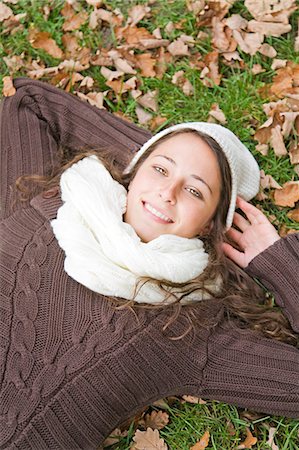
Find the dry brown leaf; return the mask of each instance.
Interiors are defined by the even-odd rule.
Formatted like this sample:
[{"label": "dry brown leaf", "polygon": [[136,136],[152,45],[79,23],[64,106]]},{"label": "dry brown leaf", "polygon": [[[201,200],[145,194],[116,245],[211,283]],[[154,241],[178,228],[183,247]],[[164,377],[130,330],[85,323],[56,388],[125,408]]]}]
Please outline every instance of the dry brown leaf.
[{"label": "dry brown leaf", "polygon": [[140,39],[140,47],[143,49],[151,49],[163,47],[167,47],[169,44],[169,40],[165,39],[159,39],[153,38],[151,39]]},{"label": "dry brown leaf", "polygon": [[192,12],[196,15],[197,15],[204,9],[205,5],[205,0],[186,0],[187,9],[191,12]]},{"label": "dry brown leaf", "polygon": [[214,84],[219,85],[221,80],[221,76],[219,73],[219,66],[218,62],[219,56],[219,52],[217,51],[212,51],[205,56],[204,60],[205,66],[200,75],[200,77],[204,85],[208,87],[213,87]]},{"label": "dry brown leaf", "polygon": [[106,80],[111,81],[115,79],[120,78],[123,74],[124,76],[124,72],[116,70],[115,71],[111,70],[106,67],[102,66],[104,67],[101,67],[100,71],[103,76]]},{"label": "dry brown leaf", "polygon": [[298,116],[299,116],[299,112],[289,111],[284,111],[280,113],[280,116],[284,117],[284,121],[282,127],[282,133],[285,138],[288,137],[294,128],[295,121]]},{"label": "dry brown leaf", "polygon": [[80,46],[79,45],[77,38],[74,34],[69,33],[65,33],[62,37],[62,42],[64,47],[68,53],[69,58],[70,57],[74,57],[76,53],[76,52]]},{"label": "dry brown leaf", "polygon": [[294,221],[299,222],[299,207],[298,207],[293,210],[292,210],[287,213],[287,217]]},{"label": "dry brown leaf", "polygon": [[276,21],[286,23],[288,23],[288,18],[295,9],[295,0],[262,0],[264,1],[256,0],[245,0],[245,5],[251,14],[256,20],[261,21]]},{"label": "dry brown leaf", "polygon": [[278,59],[274,59],[272,63],[271,68],[273,70],[277,70],[277,69],[285,67],[287,63],[287,60]]},{"label": "dry brown leaf", "polygon": [[221,51],[228,51],[230,48],[230,40],[224,30],[225,26],[225,25],[224,21],[221,21],[218,17],[214,17],[212,20],[213,33],[213,37],[212,41],[213,45]]},{"label": "dry brown leaf", "polygon": [[279,448],[274,442],[274,436],[277,430],[277,428],[271,427],[269,429],[269,438],[266,444],[268,444],[271,449],[272,450],[279,450]]},{"label": "dry brown leaf", "polygon": [[[216,120],[211,122],[218,122],[222,124],[226,124],[227,122],[227,120],[223,112],[220,108],[218,104],[214,103],[214,105],[213,103],[211,109],[209,112],[209,118],[211,117]],[[210,120],[207,121],[210,122]]]},{"label": "dry brown leaf", "polygon": [[52,39],[50,33],[46,32],[39,32],[36,30],[32,30],[32,31],[29,35],[29,41],[34,49],[42,49],[53,57],[59,59],[63,58],[63,53],[61,49],[59,48],[54,39]]},{"label": "dry brown leaf", "polygon": [[154,131],[158,128],[163,127],[161,126],[165,124],[165,122],[167,122],[167,117],[157,116],[153,118],[150,123],[150,128],[153,132]]},{"label": "dry brown leaf", "polygon": [[238,14],[234,14],[228,18],[224,19],[223,22],[232,30],[238,30],[240,31],[241,29],[245,30],[247,26],[248,21]]},{"label": "dry brown leaf", "polygon": [[154,429],[158,429],[158,430],[162,429],[167,425],[169,421],[169,417],[168,413],[161,411],[153,411],[149,414],[146,414],[144,418],[139,421],[139,422],[145,429],[149,428]]},{"label": "dry brown leaf", "polygon": [[297,35],[295,39],[294,48],[295,51],[298,52],[299,52],[299,20],[298,18],[297,27]]},{"label": "dry brown leaf", "polygon": [[152,118],[153,117],[152,114],[144,110],[141,106],[137,105],[136,106],[136,113],[138,120],[141,125],[144,125],[148,123]]},{"label": "dry brown leaf", "polygon": [[104,448],[118,443],[120,438],[121,437],[129,435],[127,431],[123,431],[122,433],[121,429],[117,428],[116,429],[112,431],[108,438],[107,437],[103,443],[103,446]]},{"label": "dry brown leaf", "polygon": [[279,206],[283,206],[294,207],[297,201],[298,203],[299,199],[299,181],[292,181],[285,183],[282,187],[282,189],[278,190],[276,189],[274,192],[274,201],[275,205]]},{"label": "dry brown leaf", "polygon": [[280,37],[282,35],[290,31],[291,31],[291,25],[287,24],[270,22],[261,22],[254,20],[252,20],[248,22],[248,31],[262,34],[266,36]]},{"label": "dry brown leaf", "polygon": [[3,57],[3,60],[10,71],[10,73],[16,72],[20,70],[20,68],[24,67],[26,63],[25,62],[24,57],[24,53],[20,54],[22,55],[16,55]]},{"label": "dry brown leaf", "polygon": [[139,450],[167,450],[168,448],[164,440],[160,437],[159,432],[158,430],[153,430],[149,428],[145,431],[136,430],[133,440],[135,442],[134,447],[134,449]]},{"label": "dry brown leaf", "polygon": [[271,129],[271,135],[270,142],[276,156],[282,156],[287,154],[287,151],[284,142],[280,125],[277,125]]},{"label": "dry brown leaf", "polygon": [[261,46],[263,41],[263,35],[260,33],[250,33],[240,32],[237,30],[233,30],[233,36],[236,41],[240,47],[242,51],[246,53],[254,56]]},{"label": "dry brown leaf", "polygon": [[3,88],[2,92],[5,97],[9,97],[14,95],[16,93],[16,89],[14,88],[12,78],[9,76],[4,76],[3,79]]},{"label": "dry brown leaf", "polygon": [[194,396],[187,395],[183,395],[182,397],[186,402],[194,404],[205,404],[208,403],[204,400],[198,397]]},{"label": "dry brown leaf", "polygon": [[255,445],[257,441],[257,438],[253,436],[249,429],[247,428],[246,427],[246,432],[247,436],[245,440],[239,445],[235,448],[240,449],[251,449],[253,445]]},{"label": "dry brown leaf", "polygon": [[251,71],[254,75],[255,75],[265,72],[265,68],[264,70],[260,64],[253,64]]},{"label": "dry brown leaf", "polygon": [[127,24],[131,24],[129,25],[134,26],[146,16],[151,10],[151,8],[145,5],[137,5],[135,6],[129,10],[129,15],[128,19]]},{"label": "dry brown leaf", "polygon": [[10,7],[9,7],[1,2],[0,3],[0,22],[2,22],[7,19],[13,16],[13,12]]},{"label": "dry brown leaf", "polygon": [[295,94],[299,94],[299,88],[298,90],[299,82],[299,65],[288,61],[286,67],[282,68],[277,71],[277,75],[273,79],[272,85],[270,87],[270,91],[274,94],[281,98],[286,95]]},{"label": "dry brown leaf", "polygon": [[81,12],[73,15],[65,21],[62,27],[63,30],[66,31],[71,31],[79,29],[86,21],[88,17],[88,14],[84,11]]},{"label": "dry brown leaf", "polygon": [[97,9],[100,5],[101,7],[101,4],[104,2],[101,0],[85,0],[87,4],[89,4],[96,7]]},{"label": "dry brown leaf", "polygon": [[158,108],[157,100],[158,94],[158,90],[153,90],[155,91],[149,91],[141,97],[138,98],[138,103],[142,106],[146,108],[148,108],[155,112],[157,112]]},{"label": "dry brown leaf", "polygon": [[146,29],[143,27],[130,26],[128,27],[120,28],[115,31],[116,37],[119,41],[123,37],[127,43],[131,45],[135,45],[139,44],[141,39],[154,39],[150,32]]},{"label": "dry brown leaf", "polygon": [[92,88],[94,84],[94,80],[93,78],[89,76],[85,76],[81,82],[79,87],[81,88],[82,87],[87,87],[85,88],[90,89]]},{"label": "dry brown leaf", "polygon": [[99,108],[100,109],[104,109],[103,103],[104,97],[104,93],[98,92],[90,92],[86,95],[80,92],[76,91],[73,92],[80,98],[84,100],[87,100],[90,104]]},{"label": "dry brown leaf", "polygon": [[274,47],[273,47],[266,43],[263,43],[259,49],[259,52],[263,55],[272,58],[274,58],[277,54],[276,49],[275,51]]},{"label": "dry brown leaf", "polygon": [[195,445],[190,448],[190,450],[203,450],[208,446],[209,442],[210,434],[208,430],[207,430],[201,438]]},{"label": "dry brown leaf", "polygon": [[260,173],[260,184],[263,190],[264,189],[272,189],[270,188],[278,189],[282,189],[280,185],[277,182],[271,175],[267,174],[265,174],[264,170],[261,170]]},{"label": "dry brown leaf", "polygon": [[156,73],[154,69],[156,62],[156,60],[152,57],[151,53],[144,53],[142,54],[136,55],[136,59],[137,63],[136,66],[141,69],[141,75],[145,77],[155,77]]},{"label": "dry brown leaf", "polygon": [[188,56],[190,55],[188,45],[187,45],[180,39],[178,39],[174,41],[169,45],[167,46],[167,50],[174,56]]},{"label": "dry brown leaf", "polygon": [[291,164],[299,164],[299,145],[295,140],[293,143],[292,141],[289,152],[290,160]]}]

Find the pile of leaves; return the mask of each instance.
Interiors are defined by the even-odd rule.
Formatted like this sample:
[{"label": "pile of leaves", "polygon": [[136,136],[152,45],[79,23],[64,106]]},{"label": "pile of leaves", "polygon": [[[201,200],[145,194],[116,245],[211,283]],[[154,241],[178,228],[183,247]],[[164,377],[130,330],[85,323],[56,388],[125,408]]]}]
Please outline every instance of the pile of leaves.
[{"label": "pile of leaves", "polygon": [[[154,132],[180,120],[202,120],[227,125],[249,146],[262,167],[260,191],[256,199],[257,204],[277,227],[282,236],[299,230],[299,61],[298,8],[295,0],[134,0],[125,2],[120,0],[58,0],[51,2],[40,0],[0,0],[0,87],[4,96],[14,95],[13,78],[20,75],[42,80],[74,94],[98,108],[105,108],[127,120],[136,122]],[[167,449],[164,431],[170,429],[175,420],[171,415],[173,401],[184,407],[190,402],[209,413],[210,404],[202,400],[187,396],[158,402],[121,429],[115,429],[103,447],[141,449]],[[260,443],[258,434],[263,435],[268,448],[278,450],[275,437],[282,420],[269,422],[241,411],[239,421],[227,420],[225,426],[237,449],[249,448]],[[207,428],[192,438],[190,449],[216,448],[211,429]],[[261,420],[262,428],[252,427],[253,418],[257,423]],[[248,95],[250,107],[244,101]],[[229,101],[227,92],[232,93]]]}]

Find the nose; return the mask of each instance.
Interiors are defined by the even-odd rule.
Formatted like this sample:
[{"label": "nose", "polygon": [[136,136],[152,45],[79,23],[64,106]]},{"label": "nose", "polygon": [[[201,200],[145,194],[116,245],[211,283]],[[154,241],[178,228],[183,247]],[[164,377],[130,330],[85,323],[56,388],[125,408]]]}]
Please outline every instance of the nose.
[{"label": "nose", "polygon": [[177,196],[176,191],[176,187],[175,183],[168,183],[160,187],[159,192],[159,194],[162,200],[173,205],[176,203],[176,198]]}]

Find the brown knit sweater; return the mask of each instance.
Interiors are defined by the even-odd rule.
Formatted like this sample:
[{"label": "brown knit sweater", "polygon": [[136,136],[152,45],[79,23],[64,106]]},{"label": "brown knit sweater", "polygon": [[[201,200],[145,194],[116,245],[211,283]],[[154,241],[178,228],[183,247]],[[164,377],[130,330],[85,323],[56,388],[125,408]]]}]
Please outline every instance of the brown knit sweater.
[{"label": "brown knit sweater", "polygon": [[[242,331],[224,323],[209,332],[197,326],[192,334],[178,340],[171,340],[163,334],[162,327],[170,313],[165,310],[137,310],[138,321],[129,310],[115,310],[109,299],[90,291],[69,277],[64,270],[64,254],[53,235],[49,221],[54,218],[61,201],[56,189],[39,195],[22,208],[18,202],[11,207],[12,197],[10,188],[20,174],[45,173],[57,162],[59,145],[78,148],[85,146],[103,147],[112,146],[120,164],[125,166],[130,156],[149,136],[146,132],[49,85],[27,79],[17,79],[15,83],[17,95],[5,99],[1,107],[1,270],[0,335],[1,366],[0,419],[0,447],[14,449],[95,449],[112,430],[143,407],[162,397],[177,394],[189,394],[223,401],[264,412],[299,418],[299,351],[294,347],[265,338],[250,330]],[[277,302],[283,309],[295,331],[299,333],[299,318],[298,235],[292,235],[277,242],[251,262],[247,270],[250,275],[257,277],[274,293]],[[170,334],[178,336],[185,331],[187,324],[185,309],[170,328]]]}]

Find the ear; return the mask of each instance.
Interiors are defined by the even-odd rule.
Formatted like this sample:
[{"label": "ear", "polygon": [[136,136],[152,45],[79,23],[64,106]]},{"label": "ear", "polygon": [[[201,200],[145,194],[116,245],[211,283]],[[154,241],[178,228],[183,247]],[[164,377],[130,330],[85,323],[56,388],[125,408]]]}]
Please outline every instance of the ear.
[{"label": "ear", "polygon": [[206,225],[201,231],[200,230],[199,236],[205,236],[209,235],[212,231],[214,226],[214,221],[212,220],[207,224]]}]

